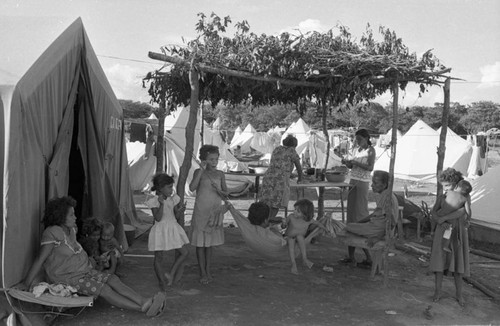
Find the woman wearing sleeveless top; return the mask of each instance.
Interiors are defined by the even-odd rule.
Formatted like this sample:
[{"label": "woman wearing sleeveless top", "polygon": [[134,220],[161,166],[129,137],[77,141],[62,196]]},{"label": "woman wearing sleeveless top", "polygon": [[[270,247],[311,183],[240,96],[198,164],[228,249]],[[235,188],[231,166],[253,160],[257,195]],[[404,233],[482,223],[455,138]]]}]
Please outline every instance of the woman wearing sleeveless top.
[{"label": "woman wearing sleeveless top", "polygon": [[[371,180],[371,173],[374,167],[376,154],[371,142],[369,132],[365,129],[359,129],[355,134],[355,140],[357,145],[354,149],[354,152],[350,159],[342,159],[342,163],[351,169],[350,174],[350,188],[347,200],[347,223],[355,223],[369,215],[368,206],[368,193]],[[351,262],[349,258],[342,260],[347,263]]]}]

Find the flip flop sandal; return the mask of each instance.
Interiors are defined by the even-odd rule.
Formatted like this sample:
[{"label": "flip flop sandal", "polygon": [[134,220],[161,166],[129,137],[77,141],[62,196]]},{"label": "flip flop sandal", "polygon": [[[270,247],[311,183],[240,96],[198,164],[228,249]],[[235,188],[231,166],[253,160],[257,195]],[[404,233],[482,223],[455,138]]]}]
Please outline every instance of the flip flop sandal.
[{"label": "flip flop sandal", "polygon": [[154,317],[158,315],[163,311],[166,297],[164,292],[158,292],[153,298],[153,302],[152,304],[146,313],[147,317]]}]

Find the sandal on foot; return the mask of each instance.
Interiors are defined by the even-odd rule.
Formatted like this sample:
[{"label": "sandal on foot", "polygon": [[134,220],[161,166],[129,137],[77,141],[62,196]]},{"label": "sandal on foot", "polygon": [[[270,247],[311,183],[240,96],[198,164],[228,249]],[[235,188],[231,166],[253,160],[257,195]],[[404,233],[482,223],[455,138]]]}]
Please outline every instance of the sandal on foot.
[{"label": "sandal on foot", "polygon": [[157,316],[162,313],[165,307],[165,303],[166,297],[164,292],[159,292],[153,297],[153,301],[150,307],[146,313],[147,317],[153,317]]}]

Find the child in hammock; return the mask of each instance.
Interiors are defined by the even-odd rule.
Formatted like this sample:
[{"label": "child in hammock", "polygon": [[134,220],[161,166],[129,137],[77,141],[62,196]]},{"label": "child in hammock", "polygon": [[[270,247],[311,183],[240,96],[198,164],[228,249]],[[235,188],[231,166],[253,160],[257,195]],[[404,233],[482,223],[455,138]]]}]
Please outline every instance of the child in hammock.
[{"label": "child in hammock", "polygon": [[283,228],[286,228],[285,234],[287,241],[289,254],[292,266],[291,271],[292,273],[297,275],[298,271],[295,259],[295,243],[298,244],[304,265],[312,269],[313,264],[307,257],[305,236],[310,225],[314,225],[328,232],[324,225],[313,219],[314,213],[314,205],[309,199],[299,199],[294,205],[294,213],[287,216],[283,224]]},{"label": "child in hammock", "polygon": [[267,228],[278,236],[283,236],[280,232],[276,227],[276,225],[271,225],[269,221],[270,207],[266,203],[262,202],[256,202],[251,204],[248,210],[248,219],[252,225],[256,225],[265,228]]}]

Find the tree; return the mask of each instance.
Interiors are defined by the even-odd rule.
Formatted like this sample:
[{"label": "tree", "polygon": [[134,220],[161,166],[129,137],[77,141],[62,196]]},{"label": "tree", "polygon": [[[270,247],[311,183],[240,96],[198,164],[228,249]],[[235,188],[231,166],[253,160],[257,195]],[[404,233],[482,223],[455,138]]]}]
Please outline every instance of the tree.
[{"label": "tree", "polygon": [[[214,106],[220,103],[235,104],[250,102],[255,105],[273,105],[277,103],[295,104],[305,100],[315,101],[321,109],[323,133],[327,136],[327,113],[329,109],[346,101],[351,104],[371,100],[390,89],[397,96],[398,87],[404,90],[409,81],[419,83],[421,92],[425,92],[428,86],[443,84],[449,69],[443,66],[430,50],[418,58],[394,32],[384,27],[378,28],[382,40],[378,40],[369,25],[359,41],[351,36],[347,27],[339,26],[337,35],[333,29],[324,33],[316,32],[306,35],[295,36],[285,32],[277,36],[250,33],[249,22],[243,21],[235,24],[236,31],[233,37],[224,36],[231,21],[230,17],[221,18],[214,14],[209,17],[201,13],[196,29],[199,36],[182,47],[163,47],[163,54],[149,52],[149,57],[173,64],[168,72],[160,71],[150,72],[145,79],[150,82],[149,92],[153,102],[175,105],[190,103],[193,110],[197,110],[199,104],[192,102],[208,100]],[[196,88],[196,98],[192,93]],[[397,125],[397,115],[393,122]],[[328,141],[326,155],[330,146]]]},{"label": "tree", "polygon": [[485,131],[491,128],[496,127],[500,127],[500,105],[489,101],[473,102],[467,109],[467,115],[460,118],[460,121],[469,134],[474,134],[480,131]]},{"label": "tree", "polygon": [[142,102],[137,102],[129,100],[125,100],[119,99],[119,102],[123,110],[124,119],[132,118],[133,119],[141,119],[149,117],[155,109],[150,104]]}]

